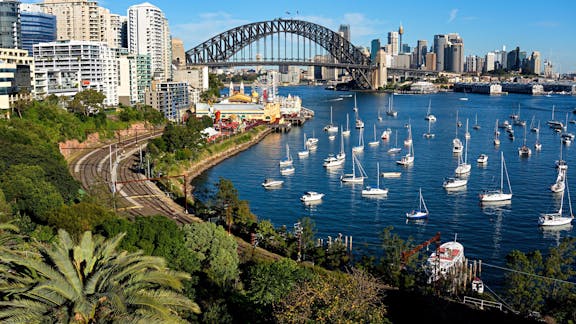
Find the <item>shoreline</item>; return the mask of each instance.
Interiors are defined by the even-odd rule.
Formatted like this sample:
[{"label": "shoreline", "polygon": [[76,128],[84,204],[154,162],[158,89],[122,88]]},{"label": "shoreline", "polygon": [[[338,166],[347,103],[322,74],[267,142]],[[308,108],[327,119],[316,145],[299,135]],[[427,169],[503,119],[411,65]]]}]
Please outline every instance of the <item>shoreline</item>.
[{"label": "shoreline", "polygon": [[[268,135],[273,132],[271,128],[268,127],[249,141],[245,143],[239,144],[232,147],[223,152],[217,153],[199,161],[188,167],[185,172],[186,176],[188,182],[190,182],[204,172],[217,165],[227,159],[246,150],[251,147],[257,144]],[[193,196],[194,186],[190,184],[189,187],[190,194]]]}]

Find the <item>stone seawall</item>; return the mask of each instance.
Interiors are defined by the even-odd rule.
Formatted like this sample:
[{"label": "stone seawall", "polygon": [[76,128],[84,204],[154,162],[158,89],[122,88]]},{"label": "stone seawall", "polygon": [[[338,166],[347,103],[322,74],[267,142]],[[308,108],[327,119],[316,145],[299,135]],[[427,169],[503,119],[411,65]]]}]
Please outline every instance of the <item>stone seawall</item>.
[{"label": "stone seawall", "polygon": [[187,181],[190,181],[201,174],[203,172],[215,166],[226,159],[231,157],[247,149],[261,141],[265,137],[272,132],[272,129],[268,128],[266,130],[258,134],[248,142],[237,145],[228,149],[228,150],[215,154],[192,165],[190,167],[186,172]]}]

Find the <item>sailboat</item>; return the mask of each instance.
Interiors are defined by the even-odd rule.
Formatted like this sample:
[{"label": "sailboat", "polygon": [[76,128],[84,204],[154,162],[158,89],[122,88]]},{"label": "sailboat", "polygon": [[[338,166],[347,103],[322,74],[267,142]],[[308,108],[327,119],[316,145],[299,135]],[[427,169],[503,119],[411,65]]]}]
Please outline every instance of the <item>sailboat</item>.
[{"label": "sailboat", "polygon": [[477,114],[475,114],[475,126],[474,124],[473,129],[478,130],[482,127],[478,124]]},{"label": "sailboat", "polygon": [[380,196],[387,195],[388,193],[388,189],[386,188],[380,188],[379,185],[380,172],[379,171],[379,164],[377,161],[377,177],[376,175],[377,180],[377,184],[376,188],[368,186],[364,189],[362,191],[362,195],[365,196]]},{"label": "sailboat", "polygon": [[518,113],[514,121],[514,125],[523,126],[527,125],[526,124],[526,121],[521,119],[520,116],[520,104],[518,104]]},{"label": "sailboat", "polygon": [[346,117],[346,130],[344,130],[342,131],[342,135],[347,136],[351,135],[350,134],[349,123],[349,114],[347,114]]},{"label": "sailboat", "polygon": [[432,138],[436,135],[433,133],[431,133],[431,122],[432,122],[429,118],[428,123],[428,132],[424,133],[424,137],[428,139]]},{"label": "sailboat", "polygon": [[418,208],[406,213],[406,218],[414,220],[419,219],[423,219],[428,217],[429,213],[423,197],[422,194],[421,187],[419,190],[419,206]]},{"label": "sailboat", "polygon": [[456,129],[456,136],[453,140],[453,153],[458,154],[462,153],[463,147],[461,140],[458,137],[458,110],[456,113],[457,126]]},{"label": "sailboat", "polygon": [[533,114],[532,120],[530,126],[531,132],[535,132],[538,133],[540,129],[540,126],[539,123],[537,127],[535,127],[534,123],[535,117]]},{"label": "sailboat", "polygon": [[364,123],[359,117],[358,110],[356,102],[356,93],[354,96],[354,101],[355,121],[355,127],[359,129],[365,128],[364,127]]},{"label": "sailboat", "polygon": [[414,152],[413,143],[411,143],[409,147],[409,152],[400,159],[402,160],[396,161],[397,164],[405,166],[409,166],[413,164],[414,162]]},{"label": "sailboat", "polygon": [[398,136],[397,134],[398,130],[396,130],[395,133],[395,146],[389,149],[388,149],[387,153],[392,154],[400,153],[401,149],[397,144],[398,140]]},{"label": "sailboat", "polygon": [[469,131],[468,130],[468,118],[466,121],[466,128],[465,135],[465,139],[470,139],[471,135]]},{"label": "sailboat", "polygon": [[378,121],[382,121],[383,119],[381,115],[381,109],[379,106],[378,111],[378,118],[377,116]]},{"label": "sailboat", "polygon": [[353,147],[352,150],[354,152],[362,152],[364,149],[364,141],[363,128],[361,128],[359,134],[359,142],[358,146]]},{"label": "sailboat", "polygon": [[379,141],[376,135],[376,126],[374,123],[374,141],[369,142],[368,145],[371,146],[377,146],[379,145]]},{"label": "sailboat", "polygon": [[298,155],[300,158],[304,158],[309,156],[309,151],[306,143],[307,141],[305,132],[303,136],[304,138],[304,146],[303,151],[299,151],[298,154]]},{"label": "sailboat", "polygon": [[499,146],[500,144],[499,134],[498,127],[498,118],[496,121],[496,125],[494,131],[494,138],[493,142],[495,146]]},{"label": "sailboat", "polygon": [[431,99],[429,99],[429,103],[427,113],[426,117],[425,115],[425,120],[428,120],[430,122],[434,122],[436,121],[436,117],[431,113]]},{"label": "sailboat", "polygon": [[313,136],[307,139],[306,144],[307,148],[312,151],[317,149],[319,139],[315,137],[315,132],[313,129]]},{"label": "sailboat", "polygon": [[332,115],[333,117],[332,109],[332,105],[330,108],[330,123],[324,127],[324,131],[331,132],[329,133],[338,132],[338,126],[335,126],[333,123]]},{"label": "sailboat", "polygon": [[466,178],[455,176],[457,177],[453,177],[445,178],[445,179],[443,183],[443,188],[450,190],[449,189],[459,188],[467,185],[468,179]]},{"label": "sailboat", "polygon": [[523,144],[518,150],[519,155],[523,157],[527,157],[531,155],[531,150],[526,144],[526,127],[524,124],[524,137]]},{"label": "sailboat", "polygon": [[562,169],[558,168],[558,174],[556,180],[556,181],[552,186],[551,184],[550,190],[555,193],[559,193],[564,191],[566,186],[566,169]]},{"label": "sailboat", "polygon": [[[501,177],[500,186],[499,190],[484,191],[479,195],[480,201],[484,203],[488,202],[498,202],[511,200],[512,196],[512,192],[504,158],[503,152],[501,152]],[[505,172],[508,185],[509,193],[504,193],[503,188],[503,184],[504,174]]]},{"label": "sailboat", "polygon": [[396,112],[393,108],[393,95],[394,97],[393,93],[389,98],[389,102],[388,109],[386,113],[389,116],[393,117],[397,117],[397,110]]},{"label": "sailboat", "polygon": [[329,154],[329,156],[328,157],[324,159],[323,166],[327,168],[328,169],[341,166],[344,164],[346,155],[344,151],[344,145],[343,136],[341,133],[341,148],[340,153],[338,153],[335,157],[334,154]]},{"label": "sailboat", "polygon": [[411,130],[411,127],[410,120],[408,124],[407,123],[408,133],[408,137],[404,140],[404,144],[405,146],[409,146],[412,145],[413,142]]},{"label": "sailboat", "polygon": [[575,138],[575,135],[572,133],[568,132],[568,112],[566,115],[566,123],[564,127],[565,132],[561,134],[561,138],[563,143],[568,145],[569,143],[570,145]]},{"label": "sailboat", "polygon": [[547,124],[552,128],[557,129],[561,129],[565,126],[562,123],[562,122],[555,120],[554,117],[555,106],[553,104],[552,111],[552,116],[551,120],[547,121]]},{"label": "sailboat", "polygon": [[[471,165],[467,163],[468,142],[468,137],[466,137],[465,140],[465,151],[464,158],[463,160],[461,155],[460,154],[458,158],[459,160],[459,164],[455,170],[455,174],[458,175],[462,175],[470,173],[471,169]],[[466,128],[467,130],[468,128],[468,120],[467,118]]]},{"label": "sailboat", "polygon": [[568,167],[568,166],[565,160],[563,160],[562,147],[562,145],[560,145],[560,159],[555,162],[556,166],[556,168],[561,169],[567,169]]},{"label": "sailboat", "polygon": [[286,144],[286,158],[282,159],[279,163],[280,167],[288,166],[292,165],[293,162],[292,157],[290,154],[289,146],[290,145]]},{"label": "sailboat", "polygon": [[[354,153],[352,153],[353,169],[351,174],[345,174],[341,176],[341,182],[356,183],[362,183],[367,177],[367,176],[365,172],[357,157]],[[356,172],[356,168],[358,168],[358,175]]]},{"label": "sailboat", "polygon": [[[539,140],[539,130],[536,134],[536,141],[534,145],[536,151],[540,151],[542,149],[542,145]],[[538,123],[538,130],[540,126],[540,120]]]},{"label": "sailboat", "polygon": [[[538,220],[538,226],[559,226],[566,225],[571,223],[574,216],[572,211],[571,200],[568,185],[568,181],[564,181],[566,182],[566,192],[562,191],[561,203],[558,212],[552,213],[541,214]],[[566,193],[568,197],[569,215],[563,215],[563,209],[564,197]]]}]

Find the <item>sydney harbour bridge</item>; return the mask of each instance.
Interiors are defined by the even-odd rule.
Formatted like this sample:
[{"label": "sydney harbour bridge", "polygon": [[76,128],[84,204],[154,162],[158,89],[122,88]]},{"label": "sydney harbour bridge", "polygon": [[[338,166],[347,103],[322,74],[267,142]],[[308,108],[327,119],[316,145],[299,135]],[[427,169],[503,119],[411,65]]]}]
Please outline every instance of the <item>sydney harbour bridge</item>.
[{"label": "sydney harbour bridge", "polygon": [[377,87],[374,81],[386,76],[386,69],[378,62],[372,62],[369,56],[364,55],[361,50],[336,32],[315,23],[300,20],[288,19],[274,19],[274,20],[251,23],[233,28],[211,38],[186,52],[187,65],[193,66],[198,65],[213,67],[252,66],[317,66],[333,68],[347,71],[354,81],[353,86],[359,89],[373,89]]}]

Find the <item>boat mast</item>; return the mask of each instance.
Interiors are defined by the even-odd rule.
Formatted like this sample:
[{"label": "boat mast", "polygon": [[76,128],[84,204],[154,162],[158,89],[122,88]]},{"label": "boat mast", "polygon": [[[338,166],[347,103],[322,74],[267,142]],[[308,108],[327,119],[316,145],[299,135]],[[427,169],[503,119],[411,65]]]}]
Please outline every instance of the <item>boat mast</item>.
[{"label": "boat mast", "polygon": [[503,151],[502,154],[502,161],[506,175],[508,187],[509,187],[509,193],[512,194],[511,186],[508,173],[507,170],[507,169],[503,156]]},{"label": "boat mast", "polygon": [[504,161],[503,152],[501,152],[501,180],[500,193],[503,193],[503,175]]},{"label": "boat mast", "polygon": [[566,189],[568,196],[569,207],[570,213],[570,217],[573,218],[574,218],[574,216],[572,210],[570,194],[569,189],[567,178],[567,172],[565,172],[565,178],[564,180],[566,184]]},{"label": "boat mast", "polygon": [[379,170],[379,162],[377,162],[377,188],[380,189],[379,184],[379,176],[380,178],[379,173],[380,175]]}]

